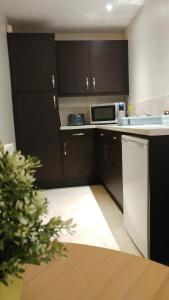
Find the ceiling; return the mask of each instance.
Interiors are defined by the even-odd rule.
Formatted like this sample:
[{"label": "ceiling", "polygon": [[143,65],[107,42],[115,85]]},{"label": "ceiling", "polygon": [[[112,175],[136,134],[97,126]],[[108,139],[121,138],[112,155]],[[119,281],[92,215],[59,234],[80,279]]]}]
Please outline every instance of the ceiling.
[{"label": "ceiling", "polygon": [[[13,25],[13,30],[17,32],[25,32],[29,31],[36,32],[110,32],[121,32],[129,23],[138,10],[140,9],[146,0],[69,0],[0,0],[0,10],[7,18],[9,24]],[[111,11],[106,10],[106,4],[112,4],[113,7]]]}]

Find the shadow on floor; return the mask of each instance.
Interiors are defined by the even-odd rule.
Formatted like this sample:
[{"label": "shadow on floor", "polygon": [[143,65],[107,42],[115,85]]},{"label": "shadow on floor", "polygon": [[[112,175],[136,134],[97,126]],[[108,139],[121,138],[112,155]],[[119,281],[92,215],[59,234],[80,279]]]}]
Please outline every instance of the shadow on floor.
[{"label": "shadow on floor", "polygon": [[120,250],[121,251],[133,254],[140,256],[142,256],[138,249],[136,247],[125,229],[123,222],[123,215],[113,200],[104,187],[105,186],[99,185],[92,185],[94,186],[90,186],[90,188],[97,203],[111,231],[113,236],[117,243]]}]

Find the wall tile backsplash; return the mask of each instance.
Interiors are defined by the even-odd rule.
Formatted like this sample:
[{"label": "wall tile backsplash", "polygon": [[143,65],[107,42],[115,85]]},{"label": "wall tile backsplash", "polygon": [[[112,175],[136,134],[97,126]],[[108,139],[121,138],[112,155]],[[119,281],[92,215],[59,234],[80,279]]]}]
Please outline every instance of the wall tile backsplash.
[{"label": "wall tile backsplash", "polygon": [[84,113],[85,117],[86,124],[90,124],[90,105],[95,104],[110,103],[120,101],[125,101],[124,96],[85,96],[81,97],[60,97],[59,100],[59,109],[60,115],[61,125],[64,126],[68,124],[68,114],[73,113]]},{"label": "wall tile backsplash", "polygon": [[[68,125],[68,114],[75,113],[84,113],[85,117],[86,124],[90,124],[90,105],[95,104],[109,103],[121,101],[126,101],[127,99],[126,97],[122,96],[91,96],[87,97],[83,96],[84,97],[60,97],[59,100],[59,109],[60,115],[61,125],[64,126]],[[165,110],[169,111],[169,95],[165,95],[136,101],[129,101],[129,104],[132,104],[132,109],[129,115],[132,116],[136,115],[140,116],[148,114],[149,115],[159,115],[164,114]]]},{"label": "wall tile backsplash", "polygon": [[164,111],[169,111],[169,95],[162,95],[164,96],[160,96],[152,98],[151,98],[135,101],[129,101],[129,104],[132,104],[132,112],[129,114],[132,115],[137,115],[139,116],[148,114],[151,115],[159,115],[164,114]]}]

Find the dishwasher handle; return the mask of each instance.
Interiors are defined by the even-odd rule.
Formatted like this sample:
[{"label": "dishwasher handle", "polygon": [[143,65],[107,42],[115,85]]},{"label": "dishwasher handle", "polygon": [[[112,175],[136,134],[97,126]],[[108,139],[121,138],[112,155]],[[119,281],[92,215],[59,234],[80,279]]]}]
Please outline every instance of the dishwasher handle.
[{"label": "dishwasher handle", "polygon": [[122,140],[122,143],[124,143],[130,146],[135,147],[144,148],[146,145],[142,143],[132,141]]},{"label": "dishwasher handle", "polygon": [[147,139],[142,139],[135,137],[137,138],[132,137],[132,139],[128,138],[130,139],[123,137],[122,138],[122,145],[123,143],[131,146],[134,147],[136,147],[143,148],[148,146],[149,142]]}]

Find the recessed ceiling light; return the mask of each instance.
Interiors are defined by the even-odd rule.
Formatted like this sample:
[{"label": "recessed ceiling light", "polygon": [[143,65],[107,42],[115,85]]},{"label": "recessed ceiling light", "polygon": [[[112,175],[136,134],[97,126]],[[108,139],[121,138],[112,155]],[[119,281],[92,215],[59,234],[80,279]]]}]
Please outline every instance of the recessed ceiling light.
[{"label": "recessed ceiling light", "polygon": [[113,6],[112,4],[107,4],[106,7],[107,10],[110,11],[112,10]]}]

